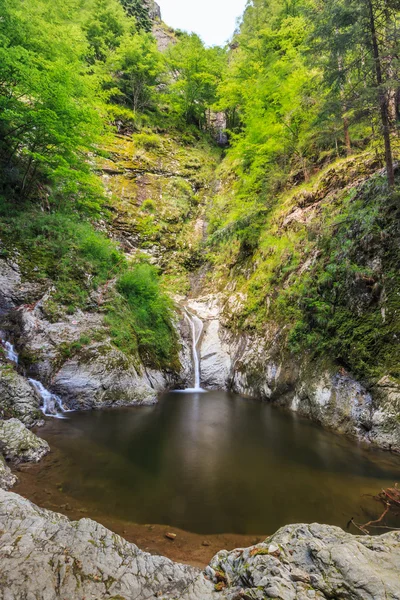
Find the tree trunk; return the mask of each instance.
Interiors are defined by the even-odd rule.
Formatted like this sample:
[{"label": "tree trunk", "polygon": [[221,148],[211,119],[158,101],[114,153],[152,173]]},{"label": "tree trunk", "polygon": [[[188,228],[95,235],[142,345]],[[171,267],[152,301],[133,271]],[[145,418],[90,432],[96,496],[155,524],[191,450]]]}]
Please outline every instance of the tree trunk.
[{"label": "tree trunk", "polygon": [[395,183],[394,176],[394,171],[390,132],[390,125],[388,101],[387,95],[383,87],[383,75],[376,28],[374,11],[372,3],[372,0],[368,0],[369,11],[370,15],[370,30],[372,41],[373,52],[379,96],[380,109],[385,149],[385,158],[389,188],[393,188]]},{"label": "tree trunk", "polygon": [[[343,62],[343,58],[339,51],[337,61],[338,59],[338,70],[340,78],[340,93],[342,105],[343,124],[344,138],[347,156],[350,156],[352,152],[350,132],[349,129],[349,120],[346,115],[347,111],[347,106],[345,98],[345,92],[344,85],[342,79],[342,74],[344,71]],[[336,34],[338,35],[338,30],[336,30]]]},{"label": "tree trunk", "polygon": [[345,118],[344,116],[343,121],[344,135],[346,150],[347,156],[349,156],[352,154],[352,150],[350,134],[349,129],[349,122],[346,116]]}]

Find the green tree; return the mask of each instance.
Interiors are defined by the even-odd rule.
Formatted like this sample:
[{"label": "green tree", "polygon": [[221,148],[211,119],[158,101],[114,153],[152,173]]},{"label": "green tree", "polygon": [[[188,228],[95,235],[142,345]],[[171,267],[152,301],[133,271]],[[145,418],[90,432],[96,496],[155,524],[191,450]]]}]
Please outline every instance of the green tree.
[{"label": "green tree", "polygon": [[190,34],[181,33],[177,44],[170,47],[166,56],[167,64],[172,76],[167,92],[172,109],[179,115],[183,115],[187,123],[195,124],[201,128],[206,124],[206,110],[214,104],[217,98],[217,88],[221,78],[223,66],[225,62],[225,52],[220,47],[206,48],[197,34]]},{"label": "green tree", "polygon": [[112,93],[114,99],[129,106],[136,112],[151,108],[161,76],[164,70],[161,54],[158,52],[155,40],[149,33],[140,32],[133,35],[125,36],[119,47],[109,58],[107,65],[108,70],[113,76],[114,87]]},{"label": "green tree", "polygon": [[389,185],[394,186],[394,174],[391,133],[396,117],[396,103],[398,83],[396,79],[399,44],[398,24],[399,0],[365,0],[359,1],[329,0],[322,2],[320,0],[315,3],[314,17],[317,24],[316,31],[317,36],[316,49],[319,48],[329,89],[328,99],[331,103],[334,98],[343,118],[345,137],[349,140],[347,113],[352,109],[354,122],[372,122],[375,131],[380,130],[384,144],[385,159]]},{"label": "green tree", "polygon": [[95,190],[93,195],[98,196],[100,186],[95,184],[83,155],[84,149],[89,150],[102,129],[101,119],[97,110],[99,98],[96,80],[85,71],[85,57],[89,49],[82,27],[70,20],[76,6],[75,0],[40,0],[34,3],[26,3],[21,0],[1,0],[0,41],[0,154],[2,187],[20,201],[32,196],[47,196],[42,185],[48,183],[56,196],[62,194],[62,190],[68,189],[73,199],[80,202],[85,197],[90,198],[89,189]]},{"label": "green tree", "polygon": [[135,18],[139,29],[143,30],[146,32],[151,32],[152,28],[152,22],[149,13],[149,9],[143,0],[121,0],[121,3],[125,10],[128,15]]}]

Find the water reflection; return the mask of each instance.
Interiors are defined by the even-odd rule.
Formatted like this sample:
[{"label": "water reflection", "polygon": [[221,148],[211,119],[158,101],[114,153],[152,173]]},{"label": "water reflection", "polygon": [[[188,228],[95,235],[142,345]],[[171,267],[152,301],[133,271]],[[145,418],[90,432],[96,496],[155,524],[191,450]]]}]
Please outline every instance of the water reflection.
[{"label": "water reflection", "polygon": [[43,435],[64,453],[63,464],[47,471],[44,477],[61,481],[64,490],[85,502],[90,501],[107,513],[133,522],[166,524],[201,533],[250,533],[271,532],[288,522],[317,521],[344,526],[351,517],[358,517],[361,522],[373,510],[362,495],[376,493],[400,478],[400,458],[365,448],[268,405],[221,392],[205,394],[170,394],[165,396],[157,406],[110,411],[72,414],[70,420],[48,423]]}]

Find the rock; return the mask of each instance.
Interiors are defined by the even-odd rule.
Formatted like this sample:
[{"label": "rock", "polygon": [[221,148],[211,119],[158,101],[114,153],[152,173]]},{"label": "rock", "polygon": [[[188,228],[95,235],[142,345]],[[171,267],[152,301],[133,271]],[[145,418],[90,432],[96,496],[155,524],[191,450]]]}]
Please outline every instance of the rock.
[{"label": "rock", "polygon": [[187,306],[204,321],[204,332],[200,342],[201,370],[201,384],[205,389],[227,389],[240,394],[274,402],[335,431],[352,436],[385,449],[400,452],[400,384],[386,376],[368,390],[351,375],[328,358],[321,360],[311,360],[305,352],[299,357],[282,350],[280,331],[276,325],[268,324],[265,328],[265,336],[242,334],[235,334],[225,325],[240,308],[243,300],[240,294],[234,294],[226,301],[222,295],[210,295],[190,301]]},{"label": "rock", "polygon": [[170,540],[174,541],[176,539],[177,535],[175,533],[171,533],[169,532],[165,534],[165,537]]},{"label": "rock", "polygon": [[32,427],[40,423],[43,417],[40,408],[40,399],[30,384],[16,371],[14,367],[9,364],[0,363],[0,418],[16,417],[28,427]]},{"label": "rock", "polygon": [[[333,598],[337,600],[378,600],[386,598],[400,599],[400,532],[395,532],[379,537],[355,537],[336,527],[315,524],[311,525],[291,525],[283,528],[265,543],[243,551],[219,552],[209,565],[215,573],[224,573],[230,585],[230,593],[244,589],[248,598],[273,598],[281,600],[305,600],[310,597],[308,591],[314,591],[313,597],[318,599]],[[269,552],[271,546],[280,550],[279,557]],[[218,577],[214,576],[213,582],[217,583]],[[227,594],[219,597],[231,597]],[[261,595],[257,596],[259,590]]]},{"label": "rock", "polygon": [[199,600],[213,599],[213,585],[205,580],[200,570],[189,566],[177,564],[166,558],[145,553],[102,526],[88,519],[83,519],[78,522],[70,522],[66,517],[37,508],[28,501],[15,494],[0,491],[0,597],[7,599],[28,598],[82,600],[82,598],[126,600],[135,598],[143,600],[159,597],[170,600],[177,598]]},{"label": "rock", "polygon": [[227,389],[232,365],[233,356],[231,344],[221,323],[221,311],[220,298],[216,296],[210,295],[195,300],[191,300],[187,303],[190,310],[202,320],[204,327],[200,344],[201,374],[201,385],[207,389]]},{"label": "rock", "polygon": [[6,463],[2,455],[0,455],[0,489],[7,490],[11,488],[16,484],[18,480],[16,476],[12,473],[10,469]]},{"label": "rock", "polygon": [[43,282],[27,282],[22,280],[21,273],[17,261],[0,259],[0,315],[23,303],[28,303],[33,301],[40,297],[40,293],[43,293],[44,287]]},{"label": "rock", "polygon": [[24,308],[9,314],[5,325],[12,331],[23,359],[28,368],[29,376],[45,383],[51,392],[61,397],[64,405],[70,409],[83,410],[139,404],[149,405],[157,402],[159,393],[176,386],[179,374],[147,369],[141,364],[139,358],[126,355],[112,344],[103,319],[103,315],[78,311],[72,315],[62,315],[62,319],[51,323],[46,317],[46,299],[42,299],[32,310]]},{"label": "rock", "polygon": [[[329,600],[400,600],[400,532],[389,533],[380,537],[353,536],[336,527],[320,525],[291,525],[283,528],[265,542],[247,549],[218,552],[204,572],[192,567],[177,564],[166,558],[145,553],[102,526],[88,519],[71,522],[64,516],[40,509],[18,495],[0,490],[0,597],[5,599],[34,598],[79,600],[83,598],[122,599],[139,598],[143,600],[158,597],[168,600],[237,600],[241,598],[287,600]],[[271,546],[280,548],[280,556],[271,555],[268,550]]]},{"label": "rock", "polygon": [[25,462],[39,462],[50,450],[48,443],[34,434],[26,428],[22,422],[14,418],[6,421],[0,421],[0,449],[7,460],[11,460],[16,463]]}]

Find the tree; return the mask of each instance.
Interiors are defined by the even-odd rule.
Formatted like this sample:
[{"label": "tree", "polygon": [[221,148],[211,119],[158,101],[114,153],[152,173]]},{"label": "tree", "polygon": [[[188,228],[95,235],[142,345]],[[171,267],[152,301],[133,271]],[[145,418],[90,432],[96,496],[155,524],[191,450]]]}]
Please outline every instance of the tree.
[{"label": "tree", "polygon": [[331,103],[333,97],[340,97],[342,114],[344,120],[345,136],[348,131],[346,117],[349,107],[353,109],[357,121],[361,122],[368,115],[373,123],[379,114],[380,128],[384,144],[385,160],[389,186],[394,187],[394,174],[391,135],[394,122],[393,98],[397,95],[393,90],[393,75],[397,70],[394,59],[398,51],[398,37],[396,23],[398,16],[399,4],[398,0],[328,0],[315,2],[314,17],[317,23],[316,32],[317,42],[330,92],[327,97]]},{"label": "tree", "polygon": [[155,40],[149,33],[140,32],[133,35],[125,36],[119,47],[109,58],[107,67],[113,75],[113,81],[115,86],[113,95],[115,99],[128,105],[136,112],[150,108],[157,87],[164,67],[161,55],[158,51]]},{"label": "tree", "polygon": [[95,0],[93,7],[89,14],[89,17],[84,27],[90,48],[88,59],[91,64],[97,61],[105,61],[110,53],[118,48],[121,42],[122,37],[129,32],[134,32],[135,22],[127,17],[120,3],[116,0]]},{"label": "tree", "polygon": [[225,59],[225,52],[220,48],[206,48],[200,38],[195,34],[181,33],[178,43],[170,47],[166,56],[167,64],[172,74],[172,79],[169,86],[168,92],[170,104],[177,113],[183,115],[187,123],[192,123],[201,128],[206,124],[206,110],[215,103],[217,96],[217,87],[222,75],[222,70]]},{"label": "tree", "polygon": [[152,21],[149,14],[149,9],[143,0],[120,0],[123,7],[128,15],[135,18],[139,29],[140,29],[146,32],[151,32],[152,28]]},{"label": "tree", "polygon": [[83,155],[84,149],[89,150],[102,128],[101,120],[97,110],[99,96],[96,81],[85,71],[88,47],[83,30],[69,19],[75,5],[74,0],[42,0],[31,4],[18,0],[0,0],[2,18],[0,22],[0,156],[1,170],[0,183],[4,191],[20,202],[30,197],[40,197],[44,184],[51,186],[54,194],[61,193],[63,189],[68,189],[75,200],[80,201],[88,194],[89,170]]}]

